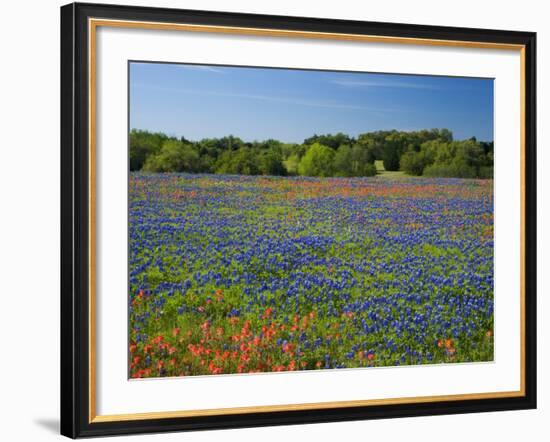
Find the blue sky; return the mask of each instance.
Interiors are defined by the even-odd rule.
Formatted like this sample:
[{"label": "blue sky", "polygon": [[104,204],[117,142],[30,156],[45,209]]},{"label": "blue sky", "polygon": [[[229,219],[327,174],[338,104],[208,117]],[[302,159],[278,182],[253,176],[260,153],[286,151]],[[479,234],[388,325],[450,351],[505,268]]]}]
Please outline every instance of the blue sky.
[{"label": "blue sky", "polygon": [[374,130],[412,130],[438,128],[449,128],[456,139],[465,139],[474,136],[481,141],[493,141],[493,79],[485,79],[322,71],[231,67],[131,62],[130,67],[130,128],[158,131],[192,140],[229,135],[235,135],[246,141],[261,140],[272,138],[287,142],[301,142],[310,135],[342,132],[353,136]]}]

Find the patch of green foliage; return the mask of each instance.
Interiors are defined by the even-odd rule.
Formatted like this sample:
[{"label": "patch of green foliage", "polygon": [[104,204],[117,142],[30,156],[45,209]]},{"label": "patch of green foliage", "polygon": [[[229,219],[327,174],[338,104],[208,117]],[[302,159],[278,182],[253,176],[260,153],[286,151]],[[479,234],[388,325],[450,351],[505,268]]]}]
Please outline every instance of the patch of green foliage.
[{"label": "patch of green foliage", "polygon": [[296,175],[322,177],[359,177],[377,175],[376,160],[387,174],[401,172],[415,176],[472,178],[493,178],[493,143],[479,142],[474,138],[462,141],[454,141],[451,131],[444,129],[437,129],[414,131],[379,131],[360,134],[355,138],[342,133],[311,136],[301,144],[286,143],[276,140],[246,142],[235,136],[203,139],[199,141],[191,141],[184,138],[169,137],[164,134],[133,129],[130,134],[130,170],[150,172],[178,172],[247,175],[264,175],[277,176]]}]

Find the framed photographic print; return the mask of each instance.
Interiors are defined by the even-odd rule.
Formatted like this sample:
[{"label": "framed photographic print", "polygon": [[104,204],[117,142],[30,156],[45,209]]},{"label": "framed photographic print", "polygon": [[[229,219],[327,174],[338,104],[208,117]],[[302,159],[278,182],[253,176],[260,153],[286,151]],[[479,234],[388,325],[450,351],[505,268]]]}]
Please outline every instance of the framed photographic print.
[{"label": "framed photographic print", "polygon": [[536,318],[535,33],[89,4],[69,4],[61,8],[61,433],[74,437],[304,423],[536,408]]}]

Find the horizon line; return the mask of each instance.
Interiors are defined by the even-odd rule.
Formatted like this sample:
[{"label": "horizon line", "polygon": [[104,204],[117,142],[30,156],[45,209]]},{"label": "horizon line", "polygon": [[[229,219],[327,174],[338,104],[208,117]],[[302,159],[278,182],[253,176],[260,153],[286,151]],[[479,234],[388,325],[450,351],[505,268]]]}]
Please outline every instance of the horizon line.
[{"label": "horizon line", "polygon": [[[271,140],[278,141],[284,144],[304,144],[305,139],[309,138],[308,136],[300,142],[290,141],[284,141],[276,138],[270,137],[259,139],[248,140],[234,134],[227,134],[220,136],[208,136],[197,139],[191,139],[184,136],[186,135],[178,135],[168,134],[160,130],[155,130],[132,127],[128,133],[128,135],[135,130],[162,134],[170,138],[175,138],[179,139],[183,138],[188,141],[195,143],[208,139],[218,139],[226,137],[233,137],[238,138],[245,143],[251,143]],[[473,135],[469,137],[459,139],[454,137],[453,133],[450,129],[444,128],[434,128],[412,129],[408,130],[392,129],[379,129],[366,132],[362,132],[356,135],[351,135],[344,132],[320,133],[315,133],[309,136],[311,137],[316,136],[326,136],[342,134],[356,140],[359,135],[375,133],[376,132],[389,132],[393,131],[410,133],[413,132],[419,132],[425,130],[430,131],[436,129],[440,130],[445,129],[449,130],[453,136],[453,141],[466,141],[475,138],[477,142],[489,143],[494,142],[494,138],[490,140],[482,140]]]}]

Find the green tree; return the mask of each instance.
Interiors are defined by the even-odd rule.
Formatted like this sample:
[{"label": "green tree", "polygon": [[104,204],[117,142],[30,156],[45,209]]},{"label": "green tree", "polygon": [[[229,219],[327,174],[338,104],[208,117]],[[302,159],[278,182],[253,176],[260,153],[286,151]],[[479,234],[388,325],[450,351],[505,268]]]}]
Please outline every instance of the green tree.
[{"label": "green tree", "polygon": [[400,159],[400,169],[406,173],[410,175],[420,176],[423,172],[426,165],[423,160],[423,156],[421,152],[409,151],[403,154]]},{"label": "green tree", "polygon": [[337,176],[345,177],[349,177],[354,176],[352,150],[348,145],[343,145],[339,147],[334,156],[333,164],[334,174]]},{"label": "green tree", "polygon": [[405,147],[407,144],[407,138],[405,134],[396,131],[392,131],[385,139],[385,143],[384,148],[382,154],[382,158],[385,170],[390,171],[395,171],[399,170],[399,164],[400,158],[405,149]]},{"label": "green tree", "polygon": [[424,143],[416,151],[416,147],[408,149],[400,158],[400,170],[401,170],[410,175],[419,176],[423,174],[426,167],[434,163],[434,161],[439,145],[440,147],[441,142],[437,140],[432,140]]},{"label": "green tree", "polygon": [[263,175],[274,175],[283,176],[287,174],[287,171],[282,161],[282,157],[277,148],[270,148],[266,150],[258,153],[258,165],[259,173]]},{"label": "green tree", "polygon": [[336,134],[314,135],[304,140],[304,144],[309,146],[315,144],[315,143],[330,147],[335,150],[344,145],[350,145],[354,140],[347,135],[340,132]]},{"label": "green tree", "polygon": [[133,129],[130,133],[129,140],[130,153],[129,157],[130,166],[130,170],[135,171],[141,170],[145,162],[149,156],[157,154],[161,149],[163,142],[169,138],[165,135],[160,133],[153,133],[146,131]]},{"label": "green tree", "polygon": [[287,172],[287,174],[292,175],[298,175],[299,173],[298,168],[299,170],[300,159],[299,155],[295,153],[288,156],[286,160],[283,161],[284,166]]},{"label": "green tree", "polygon": [[168,139],[163,144],[160,152],[147,158],[142,169],[149,172],[197,172],[199,169],[200,162],[198,153],[193,149],[192,145],[183,143],[176,139]]},{"label": "green tree", "polygon": [[335,153],[334,150],[329,147],[322,145],[318,143],[314,143],[306,152],[300,162],[298,169],[300,175],[325,177],[332,176],[333,172],[333,161]]},{"label": "green tree", "polygon": [[371,154],[372,152],[368,149],[356,143],[353,147],[342,145],[337,151],[334,158],[334,176],[353,177],[372,176],[376,175],[376,168],[374,165],[374,159]]},{"label": "green tree", "polygon": [[364,153],[364,159],[368,163],[374,164],[375,160],[381,158],[382,153],[381,145],[376,139],[369,134],[361,134],[358,138],[356,143],[354,144],[354,148],[360,148]]},{"label": "green tree", "polygon": [[488,177],[492,176],[492,161],[489,161],[482,145],[473,138],[468,140],[460,141],[435,140],[423,144],[421,153],[432,162],[427,161],[424,168],[423,174],[427,176],[440,177],[472,178],[477,177]]},{"label": "green tree", "polygon": [[256,158],[257,156],[251,148],[245,147],[241,147],[239,150],[234,152],[229,150],[223,153],[217,160],[215,172],[221,174],[230,174],[253,175],[258,175],[260,171],[256,162]]},{"label": "green tree", "polygon": [[244,142],[239,138],[232,135],[230,135],[221,138],[217,140],[217,147],[221,150],[238,150],[242,147],[244,147]]},{"label": "green tree", "polygon": [[220,138],[211,138],[193,142],[184,137],[169,137],[164,134],[133,129],[129,135],[130,153],[130,170],[143,170],[153,172],[173,172],[283,175],[338,176],[370,176],[376,174],[375,160],[383,160],[386,170],[402,170],[411,175],[491,178],[493,174],[494,142],[480,142],[473,138],[462,141],[453,140],[452,133],[446,129],[427,129],[416,131],[378,131],[360,134],[356,139],[342,133],[313,136],[305,140],[303,144],[282,143],[274,139],[246,142],[232,135]]},{"label": "green tree", "polygon": [[353,176],[372,176],[376,175],[376,168],[374,164],[375,159],[374,154],[374,150],[368,147],[364,147],[358,144],[353,146],[351,152],[352,168],[352,172]]},{"label": "green tree", "polygon": [[385,171],[395,171],[399,170],[400,153],[396,146],[392,145],[388,145],[384,151],[382,158]]}]

